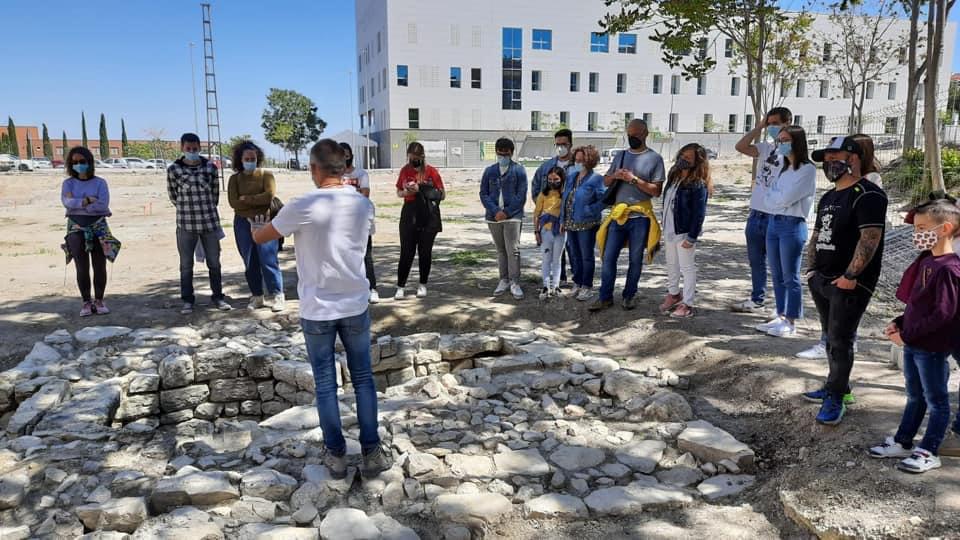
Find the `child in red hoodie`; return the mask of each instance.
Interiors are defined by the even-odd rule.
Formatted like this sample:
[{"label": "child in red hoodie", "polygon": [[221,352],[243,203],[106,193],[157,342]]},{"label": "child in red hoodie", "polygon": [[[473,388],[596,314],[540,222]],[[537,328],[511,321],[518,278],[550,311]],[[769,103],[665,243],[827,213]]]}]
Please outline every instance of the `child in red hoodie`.
[{"label": "child in red hoodie", "polygon": [[[913,243],[922,253],[906,272],[897,293],[898,298],[906,302],[905,312],[886,327],[885,334],[895,343],[904,348],[904,373],[907,401],[897,434],[869,450],[871,456],[877,458],[904,458],[897,467],[905,472],[922,473],[941,466],[938,451],[946,435],[951,414],[948,387],[950,368],[947,357],[957,348],[960,325],[960,260],[953,252],[952,241],[960,227],[960,208],[946,200],[936,200],[921,204],[913,214]],[[924,437],[917,447],[912,443],[929,408],[930,415]]]}]

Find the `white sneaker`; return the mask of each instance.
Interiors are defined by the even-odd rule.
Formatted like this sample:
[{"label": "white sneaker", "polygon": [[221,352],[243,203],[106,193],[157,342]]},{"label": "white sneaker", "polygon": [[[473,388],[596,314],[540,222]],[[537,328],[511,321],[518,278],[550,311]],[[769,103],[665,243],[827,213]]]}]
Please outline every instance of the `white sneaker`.
[{"label": "white sneaker", "polygon": [[898,463],[897,468],[903,471],[913,473],[921,473],[941,467],[941,461],[939,457],[933,455],[928,451],[917,446],[912,452],[911,456]]},{"label": "white sneaker", "polygon": [[818,342],[817,344],[803,351],[796,353],[796,358],[807,359],[826,359],[827,355],[826,346],[822,343]]},{"label": "white sneaker", "polygon": [[767,331],[767,335],[775,337],[791,338],[796,336],[796,326],[785,319],[782,319],[780,324],[771,328]]},{"label": "white sneaker", "polygon": [[371,304],[378,304],[380,301],[380,297],[377,290],[376,291],[375,289],[370,291],[368,301]]},{"label": "white sneaker", "polygon": [[538,297],[540,300],[544,300],[551,296],[552,289],[546,286],[544,286],[541,290]]},{"label": "white sneaker", "polygon": [[514,283],[510,285],[510,291],[514,298],[518,300],[523,299],[524,295],[523,291],[521,287],[518,283]]},{"label": "white sneaker", "polygon": [[510,286],[510,281],[501,279],[498,284],[493,293],[494,296],[499,296],[503,294],[509,290]]},{"label": "white sneaker", "polygon": [[252,296],[248,305],[248,309],[253,310],[259,309],[265,307],[264,298],[261,294],[258,296]]},{"label": "white sneaker", "polygon": [[766,306],[762,303],[756,303],[750,299],[730,305],[730,309],[735,312],[744,313],[762,313]]},{"label": "white sneaker", "polygon": [[593,293],[592,288],[581,288],[575,298],[579,301],[587,301],[593,298]]},{"label": "white sneaker", "polygon": [[887,436],[882,444],[869,448],[869,455],[874,458],[906,458],[912,455],[912,450],[904,448],[901,444],[896,442],[893,437]]},{"label": "white sneaker", "polygon": [[397,287],[397,289],[394,296],[394,300],[400,300],[404,299],[405,295],[405,292],[403,287]]},{"label": "white sneaker", "polygon": [[221,311],[230,311],[233,309],[231,305],[223,299],[218,300],[213,303],[217,309]]},{"label": "white sneaker", "polygon": [[767,333],[771,329],[780,325],[783,320],[781,317],[778,316],[773,319],[765,323],[760,324],[755,326],[756,330],[763,333]]},{"label": "white sneaker", "polygon": [[285,310],[285,296],[283,292],[277,292],[273,297],[271,309],[274,312],[281,312]]},{"label": "white sneaker", "polygon": [[569,296],[575,298],[576,298],[578,294],[581,289],[579,285],[574,284],[570,290]]},{"label": "white sneaker", "polygon": [[422,284],[418,285],[416,296],[419,298],[425,298],[427,295],[427,289],[426,285]]},{"label": "white sneaker", "polygon": [[185,315],[192,314],[194,310],[194,307],[192,303],[184,303],[179,313]]}]

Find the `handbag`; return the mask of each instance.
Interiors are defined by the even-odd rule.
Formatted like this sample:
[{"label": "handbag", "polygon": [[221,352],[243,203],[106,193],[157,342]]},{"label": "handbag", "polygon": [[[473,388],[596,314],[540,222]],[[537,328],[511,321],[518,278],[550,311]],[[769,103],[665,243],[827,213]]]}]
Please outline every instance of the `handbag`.
[{"label": "handbag", "polygon": [[284,206],[283,202],[277,197],[273,197],[269,206],[268,212],[271,219],[277,216],[280,211]]},{"label": "handbag", "polygon": [[415,203],[415,222],[418,228],[432,232],[442,232],[442,220],[440,208],[440,203],[443,197],[443,193],[431,184],[421,184],[420,189],[417,193]]},{"label": "handbag", "polygon": [[[608,207],[613,207],[616,203],[618,191],[623,181],[618,178],[613,185],[607,189],[605,193],[604,192],[603,204]],[[620,156],[619,165],[615,170],[622,169],[625,160],[626,150],[622,150]]]}]

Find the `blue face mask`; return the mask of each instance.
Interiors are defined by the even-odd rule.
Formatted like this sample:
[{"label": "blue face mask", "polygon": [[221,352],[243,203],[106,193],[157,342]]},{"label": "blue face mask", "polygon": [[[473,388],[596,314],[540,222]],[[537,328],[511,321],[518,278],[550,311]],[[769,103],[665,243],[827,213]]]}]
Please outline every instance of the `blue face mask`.
[{"label": "blue face mask", "polygon": [[792,151],[792,142],[782,142],[777,146],[777,151],[780,155],[785,156],[789,156]]},{"label": "blue face mask", "polygon": [[573,172],[577,174],[581,173],[584,169],[583,164],[581,163],[576,163],[573,167]]},{"label": "blue face mask", "polygon": [[250,162],[244,161],[243,163],[243,167],[244,171],[249,173],[255,171],[257,167],[257,163],[255,162]]},{"label": "blue face mask", "polygon": [[497,160],[499,166],[504,168],[508,167],[511,163],[511,161],[512,161],[510,156],[499,156],[498,155]]},{"label": "blue face mask", "polygon": [[768,126],[767,129],[767,133],[771,139],[776,139],[779,134],[781,130],[781,126]]},{"label": "blue face mask", "polygon": [[73,170],[79,175],[85,175],[89,170],[89,165],[84,163],[85,164],[73,164]]},{"label": "blue face mask", "polygon": [[184,152],[184,156],[187,161],[195,162],[200,160],[200,154],[197,152]]}]

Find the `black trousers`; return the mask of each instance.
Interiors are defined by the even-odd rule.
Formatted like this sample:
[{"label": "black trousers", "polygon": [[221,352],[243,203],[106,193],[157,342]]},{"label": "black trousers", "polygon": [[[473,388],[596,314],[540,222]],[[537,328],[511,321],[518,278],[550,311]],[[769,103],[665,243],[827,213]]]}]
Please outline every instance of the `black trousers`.
[{"label": "black trousers", "polygon": [[399,226],[400,234],[400,256],[398,266],[398,287],[405,287],[413,262],[414,256],[418,256],[419,268],[419,284],[427,285],[432,262],[432,251],[437,232],[417,227],[414,222],[414,208],[412,204],[405,204],[401,211],[401,217]]},{"label": "black trousers", "polygon": [[832,284],[833,278],[825,277],[817,273],[808,280],[808,285],[819,315],[822,331],[827,337],[826,347],[829,365],[829,372],[825,388],[831,394],[839,399],[845,394],[850,392],[849,382],[854,360],[854,344],[857,330],[872,296],[871,292],[859,286],[853,290],[843,290]]},{"label": "black trousers", "polygon": [[84,234],[80,232],[75,232],[68,235],[66,239],[67,246],[74,260],[78,288],[83,300],[87,302],[91,301],[91,279],[90,270],[92,265],[93,275],[94,298],[101,301],[104,297],[105,289],[107,281],[106,258],[99,244],[95,245],[93,251],[86,252]]},{"label": "black trousers", "polygon": [[368,236],[368,242],[365,254],[364,261],[366,276],[368,280],[370,290],[376,289],[376,279],[373,259],[372,254],[372,236]]}]

